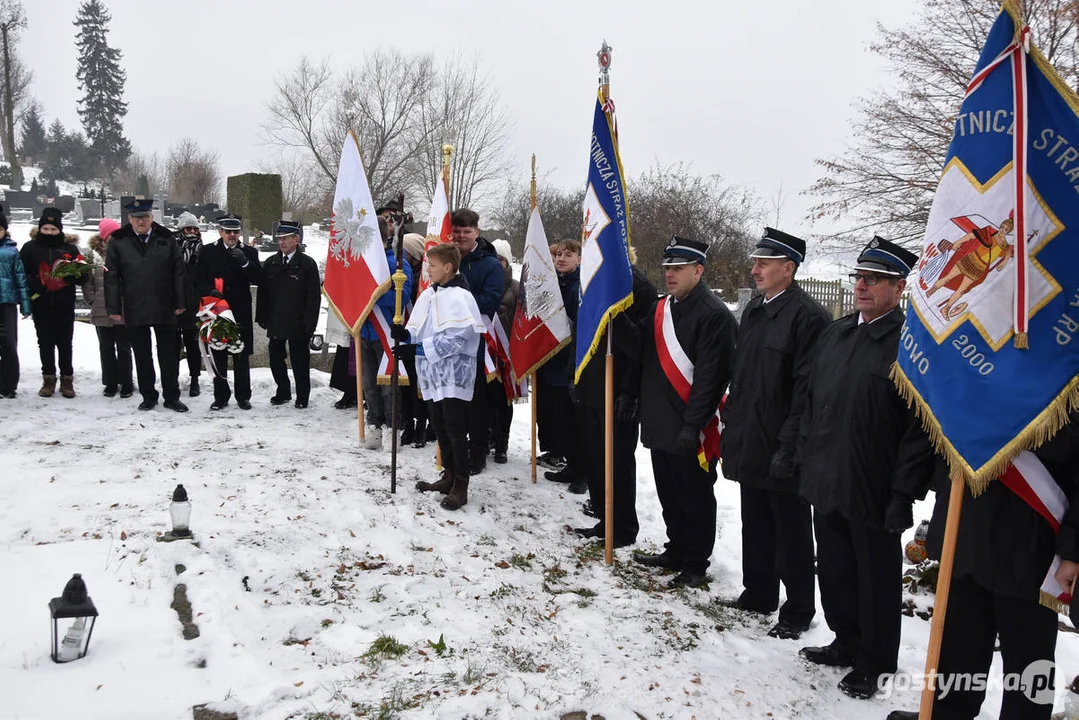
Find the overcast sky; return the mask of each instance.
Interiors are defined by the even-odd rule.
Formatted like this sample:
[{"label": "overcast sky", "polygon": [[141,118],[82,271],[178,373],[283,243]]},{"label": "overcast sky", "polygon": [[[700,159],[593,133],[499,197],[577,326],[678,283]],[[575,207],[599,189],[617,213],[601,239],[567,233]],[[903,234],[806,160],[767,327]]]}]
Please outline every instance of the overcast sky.
[{"label": "overcast sky", "polygon": [[[622,161],[631,178],[651,164],[689,163],[695,173],[720,173],[729,181],[750,187],[770,206],[781,186],[786,197],[779,226],[793,233],[811,232],[803,216],[811,200],[799,195],[818,175],[813,159],[844,150],[854,98],[890,81],[886,71],[867,50],[878,21],[893,27],[913,20],[914,0],[757,0],[753,2],[589,2],[585,0],[471,0],[351,2],[340,0],[105,0],[112,14],[110,43],[121,48],[128,77],[126,133],[138,151],[163,153],[174,142],[187,135],[219,153],[225,175],[258,170],[276,151],[262,142],[261,118],[276,76],[294,67],[302,55],[329,57],[338,68],[358,63],[367,49],[385,45],[444,55],[475,52],[514,118],[514,148],[524,178],[533,152],[554,183],[568,188],[584,182],[597,75],[596,53],[604,38],[613,46],[612,95],[617,103]],[[48,122],[58,117],[69,127],[78,127],[73,20],[80,0],[23,0],[29,19],[18,50],[34,74],[33,92],[43,105]]]}]

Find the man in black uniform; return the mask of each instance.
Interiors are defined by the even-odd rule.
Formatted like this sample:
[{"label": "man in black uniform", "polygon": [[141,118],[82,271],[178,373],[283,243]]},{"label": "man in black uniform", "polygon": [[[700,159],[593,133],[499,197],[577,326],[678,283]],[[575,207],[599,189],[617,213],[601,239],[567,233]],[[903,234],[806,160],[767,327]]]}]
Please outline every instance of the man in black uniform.
[{"label": "man in black uniform", "polygon": [[636,556],[637,561],[648,566],[679,570],[668,587],[697,586],[704,584],[715,540],[717,506],[713,488],[717,478],[718,444],[717,411],[728,384],[735,350],[736,323],[730,311],[702,281],[708,243],[674,236],[664,251],[665,284],[668,294],[637,324],[621,313],[612,340],[643,364],[640,409],[642,443],[651,450],[653,471],[668,538],[663,554]]},{"label": "man in black uniform", "polygon": [[178,412],[187,412],[188,408],[180,400],[176,318],[185,311],[184,271],[180,250],[171,232],[152,220],[152,199],[137,198],[127,206],[129,222],[111,235],[106,251],[106,271],[104,277],[107,311],[114,321],[124,323],[127,328],[135,360],[139,391],[143,398],[139,410],[150,410],[156,406],[158,399],[150,333],[152,328],[156,340],[165,408]]},{"label": "man in black uniform", "polygon": [[[618,346],[613,348],[615,395],[613,441],[613,542],[616,548],[636,543],[639,525],[635,507],[636,487],[636,469],[635,456],[640,428],[639,400],[641,389],[641,364]],[[583,437],[576,440],[583,458],[591,506],[601,520],[594,527],[574,529],[580,538],[605,538],[604,513],[606,492],[605,471],[606,466],[605,439],[605,361],[597,355],[585,368],[574,391]],[[634,302],[625,312],[634,323],[640,323],[653,311],[657,295],[656,289],[637,267],[633,265],[633,286]],[[605,332],[597,345],[606,348],[607,338]]]},{"label": "man in black uniform", "polygon": [[740,482],[743,558],[743,591],[733,605],[747,611],[770,614],[779,606],[780,580],[785,585],[787,598],[769,635],[785,639],[797,639],[807,629],[815,613],[815,577],[811,509],[798,495],[798,484],[794,469],[794,456],[805,399],[805,391],[818,335],[830,320],[826,310],[801,289],[793,277],[805,256],[805,241],[769,227],[753,252],[752,275],[761,294],[748,303],[741,318],[734,373],[723,415],[722,459],[724,477]]},{"label": "man in black uniform", "polygon": [[924,493],[932,473],[934,455],[919,422],[890,379],[890,369],[896,358],[904,314],[898,303],[918,256],[886,240],[875,237],[864,249],[852,274],[857,312],[834,322],[821,333],[811,373],[797,453],[802,496],[814,505],[819,579],[823,612],[836,640],[824,647],[803,647],[799,654],[813,663],[854,668],[838,683],[841,690],[852,697],[869,698],[877,692],[880,676],[896,671],[900,638],[902,555],[900,533],[909,525],[913,498]]},{"label": "man in black uniform", "polygon": [[254,348],[252,309],[250,286],[259,281],[261,270],[257,250],[240,242],[242,218],[232,213],[218,218],[219,241],[203,248],[198,267],[198,288],[203,297],[219,291],[232,310],[244,346],[239,353],[231,353],[226,350],[211,350],[215,371],[213,380],[214,400],[209,409],[215,411],[222,410],[228,403],[232,394],[227,378],[229,357],[232,358],[237,406],[243,410],[251,409],[250,357]]},{"label": "man in black uniform", "polygon": [[[1004,673],[1034,684],[1026,687],[1005,683],[999,720],[1049,720],[1053,710],[1053,668],[1058,627],[1058,614],[1039,603],[1041,585],[1057,555],[1061,559],[1054,578],[1076,598],[1074,586],[1079,566],[1079,412],[1072,412],[1067,423],[1056,435],[1033,452],[1036,472],[1039,463],[1068,504],[1057,533],[1046,520],[1000,479],[991,482],[986,491],[975,498],[966,487],[960,519],[951,587],[938,668],[941,675],[989,674],[998,637]],[[935,697],[933,720],[971,720],[979,715],[986,691],[953,686],[948,693]],[[940,460],[937,469],[937,499],[927,540],[929,556],[940,559],[949,502],[949,485],[947,467]],[[887,720],[917,720],[918,712],[894,711]],[[1079,620],[1079,601],[1072,599],[1071,622]],[[1023,465],[1029,473],[1031,459],[1028,455]]]},{"label": "man in black uniform", "polygon": [[278,240],[279,252],[265,261],[256,304],[256,323],[268,331],[270,368],[278,389],[270,401],[274,406],[284,404],[292,398],[290,382],[286,365],[286,347],[296,385],[295,407],[301,409],[308,408],[310,389],[310,340],[316,329],[321,306],[321,286],[318,267],[315,261],[299,249],[302,230],[298,222],[281,220],[275,235]]}]

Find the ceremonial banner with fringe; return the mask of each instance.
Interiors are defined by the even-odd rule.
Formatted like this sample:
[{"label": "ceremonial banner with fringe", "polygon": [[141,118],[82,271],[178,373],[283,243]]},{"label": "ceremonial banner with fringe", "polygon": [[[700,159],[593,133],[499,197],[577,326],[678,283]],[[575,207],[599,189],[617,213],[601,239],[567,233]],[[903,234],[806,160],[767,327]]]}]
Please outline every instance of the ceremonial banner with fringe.
[{"label": "ceremonial banner with fringe", "polygon": [[893,375],[904,397],[913,403],[936,447],[947,457],[954,477],[962,477],[976,495],[1002,474],[1021,451],[1035,448],[1058,432],[1071,408],[1079,407],[1079,169],[1079,101],[1030,40],[1029,28],[1021,25],[1017,6],[1009,0],[992,28],[955,121],[955,131],[929,217],[917,279],[911,281],[911,300]]},{"label": "ceremonial banner with fringe", "polygon": [[419,280],[419,291],[417,297],[431,285],[428,269],[427,251],[437,245],[451,242],[451,215],[449,208],[445,183],[441,178],[436,184],[431,206],[427,227],[421,273]]},{"label": "ceremonial banner with fringe", "polygon": [[609,321],[633,303],[633,282],[629,252],[631,240],[629,206],[625,191],[625,182],[611,117],[604,111],[605,100],[601,90],[595,106],[587,187],[583,204],[582,251],[580,270],[581,299],[577,314],[577,331],[575,380],[579,381],[581,374],[592,357],[600,350],[599,345]]},{"label": "ceremonial banner with fringe", "polygon": [[360,327],[377,300],[391,285],[390,271],[379,229],[373,201],[362,162],[356,136],[350,131],[345,140],[341,155],[333,206],[333,213],[323,287],[323,291],[332,310],[353,336],[358,335]]},{"label": "ceremonial banner with fringe", "polygon": [[538,208],[534,208],[529,221],[524,247],[518,299],[513,322],[508,351],[516,378],[524,378],[538,369],[570,342],[572,329],[565,307],[544,229]]}]

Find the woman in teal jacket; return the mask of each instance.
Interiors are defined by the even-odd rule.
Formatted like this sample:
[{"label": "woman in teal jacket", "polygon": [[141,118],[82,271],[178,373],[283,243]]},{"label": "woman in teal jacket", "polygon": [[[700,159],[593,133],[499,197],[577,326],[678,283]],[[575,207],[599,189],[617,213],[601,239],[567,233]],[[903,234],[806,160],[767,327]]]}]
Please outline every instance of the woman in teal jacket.
[{"label": "woman in teal jacket", "polygon": [[6,216],[0,208],[0,398],[15,398],[20,374],[20,369],[17,350],[18,329],[17,325],[19,312],[25,318],[31,314],[31,300],[22,262],[16,242],[7,235],[8,221]]}]

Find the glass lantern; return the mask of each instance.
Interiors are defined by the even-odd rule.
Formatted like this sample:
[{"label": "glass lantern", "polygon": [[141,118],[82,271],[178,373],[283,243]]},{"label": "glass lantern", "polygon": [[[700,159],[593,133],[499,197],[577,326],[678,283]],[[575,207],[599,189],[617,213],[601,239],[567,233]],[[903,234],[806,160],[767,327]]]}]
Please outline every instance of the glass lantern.
[{"label": "glass lantern", "polygon": [[[64,663],[79,659],[86,655],[98,612],[88,595],[86,586],[80,574],[74,574],[65,587],[61,596],[50,600],[49,605],[51,617],[51,657],[54,662]],[[60,620],[74,620],[61,638],[59,628]]]}]

